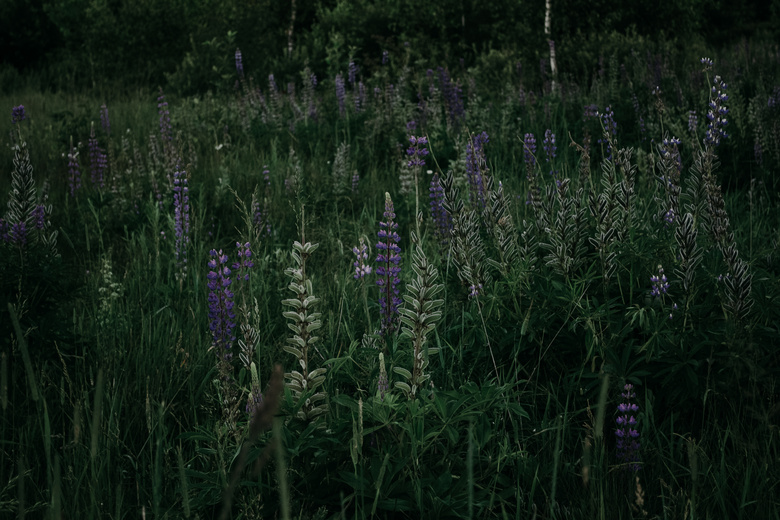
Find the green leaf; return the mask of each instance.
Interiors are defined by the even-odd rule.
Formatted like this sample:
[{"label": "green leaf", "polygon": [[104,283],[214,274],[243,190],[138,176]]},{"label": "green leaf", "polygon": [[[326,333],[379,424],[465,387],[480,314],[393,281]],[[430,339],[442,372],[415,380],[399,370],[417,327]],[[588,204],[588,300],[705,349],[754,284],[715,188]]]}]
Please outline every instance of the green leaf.
[{"label": "green leaf", "polygon": [[404,376],[407,380],[411,380],[412,378],[412,374],[408,370],[401,367],[393,367],[393,371],[398,374]]},{"label": "green leaf", "polygon": [[302,351],[290,345],[284,345],[283,350],[297,357],[302,359],[303,355]]}]

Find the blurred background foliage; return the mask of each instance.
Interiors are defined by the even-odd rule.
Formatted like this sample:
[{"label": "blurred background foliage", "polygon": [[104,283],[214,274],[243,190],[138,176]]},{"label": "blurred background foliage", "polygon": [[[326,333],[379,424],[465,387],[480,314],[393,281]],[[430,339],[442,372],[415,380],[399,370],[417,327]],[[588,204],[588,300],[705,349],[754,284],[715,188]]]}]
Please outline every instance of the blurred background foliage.
[{"label": "blurred background foliage", "polygon": [[[278,83],[293,81],[306,64],[320,77],[332,77],[353,58],[367,76],[380,63],[383,50],[395,57],[408,52],[415,63],[471,67],[491,54],[522,61],[529,75],[539,74],[537,64],[548,55],[544,25],[545,0],[444,0],[433,2],[414,2],[410,0],[301,1],[245,0],[3,0],[0,4],[0,88],[12,90],[19,75],[34,71],[41,87],[59,90],[123,87],[130,91],[139,86],[160,85],[182,94],[233,87],[225,56],[241,47],[247,69],[260,76],[274,73]],[[780,38],[780,0],[688,0],[672,2],[629,2],[617,0],[553,0],[552,39],[557,42],[560,73],[580,77],[599,60],[606,42],[633,51],[644,42],[664,42],[681,50],[690,47],[718,47],[749,37]],[[287,35],[292,21],[292,36]]]}]

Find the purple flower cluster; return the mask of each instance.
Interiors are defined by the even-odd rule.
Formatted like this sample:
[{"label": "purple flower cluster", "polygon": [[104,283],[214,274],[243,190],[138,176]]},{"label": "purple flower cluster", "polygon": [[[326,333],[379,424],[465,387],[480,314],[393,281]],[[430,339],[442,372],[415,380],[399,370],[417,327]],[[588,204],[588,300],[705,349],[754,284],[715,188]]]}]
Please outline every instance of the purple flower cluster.
[{"label": "purple flower cluster", "polygon": [[594,104],[588,104],[590,105],[585,105],[583,114],[583,118],[585,120],[598,117],[598,105]]},{"label": "purple flower cluster", "polygon": [[631,384],[624,385],[624,391],[621,395],[625,401],[618,405],[617,410],[619,414],[616,419],[617,429],[615,429],[617,454],[619,459],[629,469],[635,472],[640,469],[639,458],[640,443],[638,439],[639,435],[637,428],[638,423],[636,418],[639,408],[637,404],[632,401],[636,396]]},{"label": "purple flower cluster", "polygon": [[675,137],[670,138],[672,139],[666,138],[663,139],[661,147],[661,153],[663,157],[667,157],[672,159],[679,174],[682,170],[682,161],[678,146],[681,146],[681,140]]},{"label": "purple flower cluster", "polygon": [[727,115],[729,111],[723,104],[729,99],[725,91],[727,87],[726,83],[722,81],[721,76],[715,76],[710,94],[709,109],[707,115],[708,125],[704,140],[705,145],[716,147],[720,144],[721,140],[728,137],[728,134],[724,131],[724,127],[728,124]]},{"label": "purple flower cluster", "polygon": [[472,204],[479,203],[480,207],[484,208],[485,204],[484,181],[483,177],[487,172],[487,166],[484,149],[484,145],[490,141],[487,133],[483,131],[470,139],[466,147],[466,172],[469,185],[469,199]]},{"label": "purple flower cluster", "polygon": [[31,213],[31,216],[34,221],[35,228],[40,231],[44,229],[45,225],[45,206],[42,204],[40,204],[35,206]]},{"label": "purple flower cluster", "polygon": [[26,119],[26,114],[24,105],[20,105],[12,108],[12,124],[16,124]]},{"label": "purple flower cluster", "polygon": [[20,247],[23,247],[27,245],[28,232],[26,222],[20,221],[14,224],[10,229],[10,242],[11,242]]},{"label": "purple flower cluster", "polygon": [[346,112],[346,93],[344,80],[342,75],[340,73],[336,75],[335,82],[336,95],[339,109],[339,114],[343,117]]},{"label": "purple flower cluster", "polygon": [[220,360],[229,362],[232,357],[230,350],[236,338],[233,331],[235,327],[235,315],[233,311],[234,303],[233,299],[234,295],[230,289],[231,283],[231,271],[227,265],[228,257],[221,252],[211,249],[210,254],[211,258],[207,264],[210,270],[207,276],[208,280],[209,295],[208,299],[209,305],[209,312],[210,330],[212,334],[212,347]]},{"label": "purple flower cluster", "polygon": [[429,150],[425,147],[428,143],[427,137],[422,136],[418,137],[412,135],[409,138],[410,147],[405,151],[409,157],[408,167],[412,168],[425,166],[425,161],[424,157],[429,154]]},{"label": "purple flower cluster", "polygon": [[236,242],[238,261],[234,263],[232,267],[237,273],[237,280],[249,281],[249,270],[255,265],[251,259],[252,255],[250,242],[242,244],[240,242]]},{"label": "purple flower cluster", "polygon": [[236,68],[239,78],[244,79],[244,70],[242,58],[242,53],[238,47],[235,52],[235,62]]},{"label": "purple flower cluster", "polygon": [[353,247],[352,251],[356,255],[356,259],[353,265],[355,269],[354,279],[362,279],[372,272],[372,267],[365,262],[368,260],[368,246],[361,237],[359,246]]},{"label": "purple flower cluster", "polygon": [[523,146],[524,160],[527,166],[532,167],[536,164],[536,160],[535,155],[537,148],[536,139],[532,133],[526,133],[524,137]]},{"label": "purple flower cluster", "polygon": [[435,233],[442,245],[446,245],[449,237],[453,228],[452,218],[448,211],[444,207],[444,190],[437,172],[433,174],[429,190],[430,204],[431,215],[435,225]]},{"label": "purple flower cluster", "polygon": [[383,65],[387,65],[387,64],[389,60],[389,52],[386,50],[384,50],[382,54],[381,63]]},{"label": "purple flower cluster", "polygon": [[350,84],[354,86],[359,69],[357,65],[356,65],[354,61],[350,61],[348,67],[348,80]]},{"label": "purple flower cluster", "polygon": [[359,185],[359,181],[360,177],[358,171],[354,170],[352,178],[352,183],[351,187],[352,193],[357,193]]},{"label": "purple flower cluster", "polygon": [[162,88],[159,88],[158,104],[159,126],[161,136],[164,142],[171,142],[173,139],[173,133],[170,115],[168,108],[168,104],[165,98]]},{"label": "purple flower cluster", "polygon": [[13,244],[21,248],[22,247],[26,246],[28,234],[26,224],[23,220],[12,225],[1,217],[0,219],[0,240],[5,243]]},{"label": "purple flower cluster", "polygon": [[606,155],[607,160],[611,160],[612,156],[612,146],[611,142],[617,134],[617,124],[614,119],[614,113],[610,106],[607,106],[604,113],[600,114],[600,117],[603,128],[603,132],[611,137],[606,136],[597,142],[607,145],[606,151],[607,157]]},{"label": "purple flower cluster", "polygon": [[71,196],[74,197],[76,192],[81,188],[81,177],[80,166],[78,160],[78,149],[73,146],[68,156],[68,168],[70,192]]},{"label": "purple flower cluster", "polygon": [[439,66],[438,71],[441,88],[445,102],[449,121],[452,125],[457,127],[465,116],[465,111],[462,99],[462,90],[460,86],[452,80],[447,69]]},{"label": "purple flower cluster", "polygon": [[177,261],[182,267],[186,269],[187,259],[187,249],[190,239],[190,211],[188,187],[188,180],[186,171],[177,167],[174,173],[173,181],[174,201],[174,220],[175,242],[175,253]]},{"label": "purple flower cluster", "polygon": [[695,136],[698,123],[698,117],[695,110],[690,110],[688,116],[688,130],[691,135]]},{"label": "purple flower cluster", "polygon": [[666,295],[669,288],[669,284],[667,278],[661,265],[658,265],[658,275],[651,276],[652,288],[651,292],[651,296],[656,297],[660,297],[662,294]]},{"label": "purple flower cluster", "polygon": [[399,295],[400,272],[401,250],[398,244],[400,238],[397,232],[398,224],[394,222],[395,216],[393,202],[390,195],[386,192],[384,222],[380,222],[380,230],[378,234],[379,242],[375,245],[378,251],[376,272],[379,277],[376,283],[380,289],[381,334],[391,335],[396,329],[399,318],[398,307],[402,301]]}]

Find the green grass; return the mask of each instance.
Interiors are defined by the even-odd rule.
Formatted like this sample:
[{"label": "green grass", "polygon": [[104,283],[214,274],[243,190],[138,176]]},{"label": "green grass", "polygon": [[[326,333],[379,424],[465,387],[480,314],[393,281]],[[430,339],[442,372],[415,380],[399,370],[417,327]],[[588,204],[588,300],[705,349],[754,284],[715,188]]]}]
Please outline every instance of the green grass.
[{"label": "green grass", "polygon": [[[23,249],[9,241],[0,242],[2,388],[0,516],[147,518],[778,518],[778,362],[780,291],[778,264],[777,113],[766,105],[778,78],[766,48],[754,47],[760,78],[738,75],[742,55],[724,51],[714,66],[729,84],[730,136],[715,152],[722,164],[703,177],[691,169],[702,148],[708,89],[697,58],[688,56],[673,68],[695,72],[684,77],[666,72],[660,113],[648,91],[649,71],[639,63],[626,63],[626,76],[580,85],[561,77],[562,95],[508,77],[505,85],[481,84],[478,69],[455,75],[463,84],[466,114],[460,123],[447,119],[444,101],[423,119],[417,109],[417,91],[433,106],[424,68],[410,68],[394,104],[373,97],[373,88],[387,89],[387,77],[367,77],[367,109],[339,116],[332,81],[317,87],[318,118],[298,118],[289,96],[281,94],[280,125],[263,121],[260,104],[245,120],[246,94],[221,94],[169,100],[180,164],[189,174],[191,225],[186,274],[175,256],[172,168],[154,163],[148,137],[159,133],[154,90],[118,99],[24,89],[0,97],[1,106],[24,104],[30,117],[19,129],[3,121],[3,135],[17,131],[29,144],[39,201],[46,182],[58,257],[34,239]],[[420,243],[428,261],[438,270],[442,315],[419,348],[426,365],[414,369],[413,343],[422,336],[411,311],[408,336],[381,336],[376,275],[354,280],[352,247],[366,236],[373,268],[386,191],[393,197],[402,253],[401,292],[409,309],[423,296],[407,292],[412,279],[412,238],[418,201]],[[252,355],[266,399],[255,425],[243,410],[253,382],[234,342],[232,362],[220,361],[209,328],[209,250],[221,250],[235,263],[238,242],[250,242],[254,264],[245,283],[234,282],[236,324],[252,328],[258,340]],[[460,231],[442,246],[429,212],[429,169],[444,177],[451,170],[462,201]],[[617,458],[615,432],[621,391],[627,382],[636,387],[641,470],[635,473]],[[681,215],[666,227],[659,147],[665,132],[681,138]],[[468,135],[489,134],[484,166],[495,199],[485,213],[470,201],[465,162]],[[304,261],[320,318],[282,316],[296,309],[285,270],[295,266],[293,241],[320,244]],[[598,120],[582,118],[583,107],[592,103],[614,109],[618,123],[617,148],[632,147],[635,171],[619,166],[612,180]],[[406,145],[405,124],[413,118],[431,143],[416,193],[402,193],[398,174]],[[288,372],[327,369],[320,386],[327,412],[311,421],[310,392],[286,389],[272,375],[277,362]],[[111,164],[105,189],[95,189],[89,179],[87,140],[92,120]],[[734,310],[736,263],[721,251],[734,244],[748,271],[751,308],[742,316]],[[685,212],[694,213],[698,262],[687,268],[675,232]],[[525,204],[529,188],[522,138],[531,131],[537,139],[535,183],[542,188],[539,204]],[[71,137],[80,148],[83,189],[70,197],[66,155]],[[348,142],[347,192],[334,194],[333,163],[337,147]],[[320,340],[285,350],[292,326],[318,322]],[[713,234],[720,184],[731,235]],[[13,151],[0,148],[3,193],[12,187]],[[661,264],[670,284],[667,295],[652,297],[650,279]],[[557,157],[548,166],[541,143],[548,127],[557,135]],[[405,372],[423,384],[412,400],[395,386]],[[390,388],[383,399],[378,391],[379,351],[385,355]],[[110,141],[100,129],[99,106],[109,106],[113,133]],[[590,136],[589,177],[570,138],[581,144]],[[698,136],[688,133],[688,109],[699,114]],[[762,165],[752,155],[756,134],[765,144]],[[267,216],[261,227],[252,222],[253,199]],[[598,218],[599,195],[610,208],[606,221]],[[556,189],[549,169],[570,183]],[[709,183],[709,191],[692,189],[691,179]],[[484,283],[478,298],[469,297],[470,285]],[[349,189],[354,170],[360,175],[357,192]]]}]

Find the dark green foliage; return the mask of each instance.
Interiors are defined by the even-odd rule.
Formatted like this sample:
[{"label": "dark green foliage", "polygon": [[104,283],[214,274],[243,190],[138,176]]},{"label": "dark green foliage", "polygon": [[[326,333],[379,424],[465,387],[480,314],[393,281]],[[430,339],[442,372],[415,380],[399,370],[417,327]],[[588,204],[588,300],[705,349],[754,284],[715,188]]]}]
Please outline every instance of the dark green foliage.
[{"label": "dark green foliage", "polygon": [[[112,517],[134,516],[217,518],[224,507],[235,518],[295,517],[306,518],[550,518],[723,517],[777,517],[777,395],[780,300],[776,166],[770,130],[763,164],[752,155],[756,134],[778,120],[766,102],[778,80],[770,48],[754,43],[755,62],[740,48],[719,51],[723,78],[731,78],[732,135],[716,151],[701,144],[709,84],[693,52],[630,37],[588,35],[606,57],[601,78],[597,56],[584,46],[586,79],[559,78],[559,92],[546,92],[536,70],[520,78],[514,66],[520,51],[493,48],[462,68],[449,61],[451,75],[462,86],[467,114],[462,128],[447,123],[443,105],[420,119],[417,94],[432,106],[440,79],[428,80],[418,45],[436,37],[412,32],[443,22],[435,5],[418,7],[429,19],[409,21],[410,50],[392,50],[390,67],[375,69],[355,51],[370,98],[358,113],[350,102],[341,116],[329,78],[314,88],[318,116],[303,115],[302,49],[290,59],[297,95],[282,87],[266,108],[250,95],[249,78],[231,92],[234,44],[244,49],[246,71],[269,101],[266,72],[237,33],[210,34],[173,76],[182,92],[198,92],[205,83],[214,93],[169,98],[175,149],[187,165],[192,213],[188,277],[177,278],[170,164],[161,153],[155,85],[128,100],[116,89],[108,99],[24,90],[31,118],[23,128],[34,176],[0,177],[0,185],[23,217],[31,204],[46,203],[50,225],[39,242],[25,251],[5,240],[0,245],[1,430],[0,515]],[[393,195],[399,227],[401,233],[403,298],[401,335],[379,337],[375,277],[354,280],[352,246],[376,234],[385,191]],[[238,326],[231,377],[221,377],[210,348],[207,251],[220,248],[234,260],[238,242],[250,241],[254,266],[240,287],[233,277]],[[399,157],[407,145],[404,125],[413,118],[431,142],[428,167],[444,180],[447,204],[455,225],[450,242],[440,250],[427,211],[415,216],[414,190],[400,194]],[[63,153],[85,139],[103,101],[112,109],[112,139],[97,134],[110,159],[105,190],[85,186],[71,198]],[[635,386],[642,470],[635,476],[615,455],[617,405],[626,382]],[[466,134],[488,131],[484,209],[465,204],[462,144]],[[375,25],[409,14],[393,11],[395,4],[346,3],[319,6],[316,18],[346,25],[369,17]],[[539,151],[536,165],[527,168],[519,136],[550,129],[560,136],[554,178]],[[368,39],[373,29],[354,27],[327,33],[329,45],[316,49],[333,60],[309,65],[344,72],[351,50],[338,34]],[[614,107],[619,138],[608,161],[598,120],[583,117],[583,106]],[[245,412],[248,397],[257,386],[280,411],[255,428]],[[667,135],[680,137],[681,171],[653,145]],[[454,58],[461,42],[447,35],[430,54],[444,63]],[[277,361],[285,364],[288,388],[265,390]],[[492,22],[496,15],[476,4],[444,5]],[[0,147],[0,171],[14,172],[13,149]],[[624,23],[647,9],[632,6],[604,23]],[[429,177],[424,170],[419,178],[420,209],[424,209]],[[656,62],[661,64],[662,94],[651,96]],[[698,137],[687,131],[687,112],[699,113]],[[104,16],[124,3],[89,3]],[[669,285],[651,292],[661,264]],[[304,202],[309,217],[304,238],[298,212]],[[758,79],[739,73],[743,65],[762,70]],[[284,51],[283,25],[270,32]],[[670,206],[680,210],[672,223],[663,219]],[[58,259],[46,240],[56,231]],[[559,145],[570,139],[581,144],[574,151]],[[509,14],[532,8],[524,4],[507,7]],[[357,190],[348,182],[359,171]]]}]

